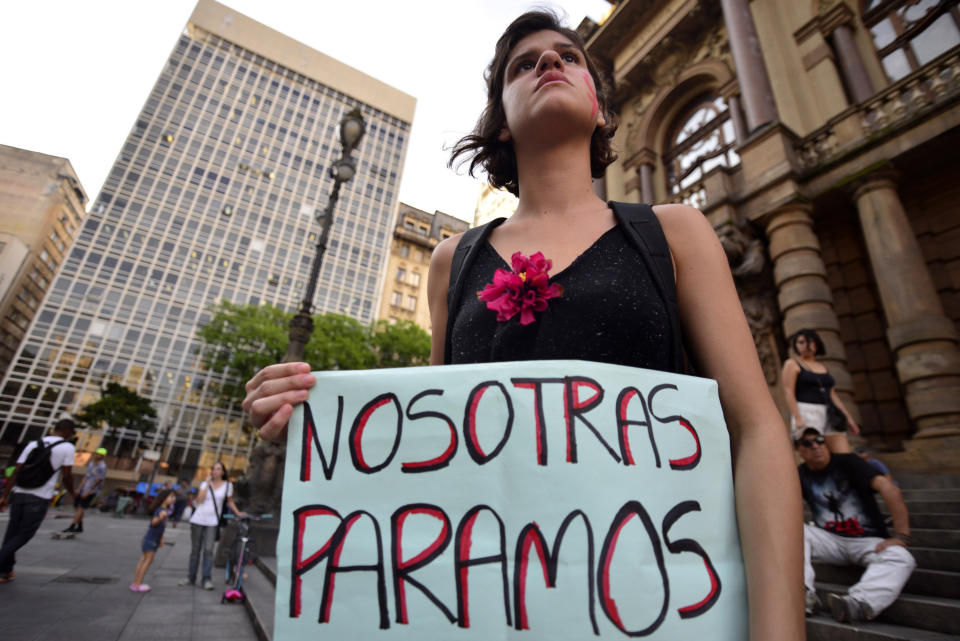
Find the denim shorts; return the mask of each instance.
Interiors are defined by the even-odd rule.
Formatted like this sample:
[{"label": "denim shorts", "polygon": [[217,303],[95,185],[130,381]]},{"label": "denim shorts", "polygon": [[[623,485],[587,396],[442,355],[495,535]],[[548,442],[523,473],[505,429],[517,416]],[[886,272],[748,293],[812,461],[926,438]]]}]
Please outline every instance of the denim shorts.
[{"label": "denim shorts", "polygon": [[145,552],[155,551],[158,550],[160,542],[159,540],[149,537],[144,537],[142,544],[142,551]]}]

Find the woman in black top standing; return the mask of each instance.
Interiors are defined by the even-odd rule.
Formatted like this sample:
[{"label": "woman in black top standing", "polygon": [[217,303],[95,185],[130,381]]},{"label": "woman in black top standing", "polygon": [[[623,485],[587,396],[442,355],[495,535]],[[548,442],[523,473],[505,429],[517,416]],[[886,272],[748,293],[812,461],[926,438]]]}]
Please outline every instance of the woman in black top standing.
[{"label": "woman in black top standing", "polygon": [[[491,232],[484,255],[464,274],[485,292],[482,305],[471,304],[472,291],[465,294],[455,316],[451,362],[553,358],[615,359],[591,350],[592,341],[621,345],[631,364],[662,370],[669,310],[649,296],[646,280],[651,275],[635,264],[609,205],[594,194],[592,183],[616,157],[609,146],[616,127],[607,92],[577,33],[561,25],[553,14],[535,11],[520,16],[502,34],[487,72],[488,102],[474,132],[455,147],[454,156],[472,154],[471,168],[483,168],[493,186],[508,188],[520,197],[517,212]],[[800,487],[782,420],[769,394],[723,251],[711,225],[699,211],[684,205],[660,205],[653,211],[668,245],[674,273],[679,321],[692,360],[700,374],[717,380],[731,440],[738,521],[747,579],[751,639],[801,640],[804,634]],[[306,363],[287,363],[266,367],[248,382],[244,407],[263,438],[279,438],[296,404],[305,400],[315,380]],[[444,364],[448,288],[452,259],[462,237],[455,236],[440,243],[432,255],[428,286],[433,331],[431,364]],[[539,282],[539,294],[528,300],[505,297],[498,269],[506,263],[514,267],[512,278]]]},{"label": "woman in black top standing", "polygon": [[[837,393],[834,379],[824,364],[816,360],[826,352],[822,340],[813,329],[801,329],[794,334],[789,343],[798,357],[789,359],[784,363],[781,378],[791,418],[791,433],[797,434],[803,431],[799,428],[812,427],[824,434],[829,450],[834,453],[851,453],[852,449],[846,434],[846,430],[855,435],[859,433],[859,427]],[[842,430],[828,424],[827,407],[831,401],[847,420]]]}]

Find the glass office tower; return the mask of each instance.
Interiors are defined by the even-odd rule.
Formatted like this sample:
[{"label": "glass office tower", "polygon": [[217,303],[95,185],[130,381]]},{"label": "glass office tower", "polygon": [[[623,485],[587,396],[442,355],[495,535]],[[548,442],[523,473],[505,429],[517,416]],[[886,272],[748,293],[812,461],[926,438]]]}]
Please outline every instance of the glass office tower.
[{"label": "glass office tower", "polygon": [[[315,300],[317,311],[343,312],[365,323],[375,320],[384,262],[388,256],[399,182],[416,100],[211,0],[200,1],[139,114],[79,234],[0,385],[0,441],[9,443],[36,437],[62,416],[98,399],[101,385],[116,380],[151,400],[159,415],[157,432],[122,434],[113,451],[161,450],[162,433],[170,427],[162,458],[168,473],[185,477],[200,474],[215,460],[222,459],[230,470],[243,470],[253,443],[238,405],[223,406],[216,394],[229,372],[206,371],[200,366],[197,328],[210,320],[209,306],[218,301],[276,305],[293,311],[303,294],[319,230],[314,214],[325,206],[332,183],[326,168],[339,156],[338,122],[349,109],[360,106],[368,127],[358,151],[358,174],[342,190]],[[80,445],[91,446],[100,433],[86,435]]]}]

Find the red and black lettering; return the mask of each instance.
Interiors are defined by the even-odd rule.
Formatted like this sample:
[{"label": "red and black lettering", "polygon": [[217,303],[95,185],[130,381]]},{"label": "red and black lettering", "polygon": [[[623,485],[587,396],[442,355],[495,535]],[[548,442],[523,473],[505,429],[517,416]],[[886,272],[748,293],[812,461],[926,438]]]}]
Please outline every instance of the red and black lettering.
[{"label": "red and black lettering", "polygon": [[701,510],[700,504],[695,501],[684,501],[673,507],[664,518],[662,524],[662,532],[664,541],[668,550],[675,555],[684,552],[693,552],[702,558],[710,580],[711,587],[706,597],[697,603],[679,608],[678,613],[682,619],[695,617],[704,614],[715,604],[721,594],[721,583],[720,578],[706,552],[699,543],[692,539],[680,539],[672,542],[667,534],[675,522],[688,512]]},{"label": "red and black lettering", "polygon": [[343,397],[338,395],[338,408],[333,441],[331,457],[329,464],[321,447],[316,425],[309,402],[303,402],[304,418],[301,452],[300,482],[309,482],[311,478],[311,443],[316,447],[326,480],[331,480],[334,472],[338,454],[344,403]]},{"label": "red and black lettering", "polygon": [[328,556],[333,537],[327,540],[324,545],[307,559],[303,559],[303,539],[306,527],[306,520],[313,516],[332,516],[336,518],[342,523],[342,519],[337,511],[325,505],[308,505],[299,508],[293,512],[293,552],[291,570],[290,614],[290,618],[299,618],[301,610],[302,575],[311,569]]},{"label": "red and black lettering", "polygon": [[406,414],[407,418],[412,421],[424,418],[438,418],[446,423],[450,431],[450,439],[447,449],[437,457],[425,461],[407,462],[401,464],[401,472],[412,473],[418,473],[441,469],[448,466],[456,452],[458,444],[458,436],[456,427],[451,418],[441,412],[431,411],[412,412],[412,408],[415,402],[426,396],[442,396],[444,391],[437,389],[428,389],[414,396],[407,405]]},{"label": "red and black lettering", "polygon": [[665,417],[658,417],[654,411],[653,404],[655,395],[665,389],[678,390],[677,386],[672,384],[662,384],[653,388],[649,394],[648,401],[651,415],[662,423],[678,422],[690,433],[693,438],[695,446],[694,453],[686,457],[675,459],[670,459],[669,462],[671,469],[680,470],[692,470],[697,466],[702,456],[700,440],[696,430],[688,420],[681,415],[672,415]]},{"label": "red and black lettering", "polygon": [[526,525],[518,536],[515,554],[513,588],[514,586],[514,624],[517,630],[530,629],[526,608],[526,583],[528,560],[531,546],[536,550],[541,562],[546,588],[556,588],[560,547],[567,529],[576,518],[581,518],[585,527],[587,538],[587,555],[588,609],[590,621],[595,635],[600,635],[595,612],[595,586],[593,577],[594,565],[594,541],[592,528],[586,514],[580,510],[573,510],[563,521],[558,531],[553,547],[548,552],[548,544],[539,527],[535,522]]},{"label": "red and black lettering", "polygon": [[[457,619],[459,627],[469,628],[468,572],[471,567],[487,564],[499,563],[501,571],[506,624],[511,626],[511,617],[509,603],[509,586],[507,574],[507,564],[505,526],[499,515],[487,505],[479,505],[470,509],[459,522],[455,537],[455,558],[454,565],[457,600]],[[499,531],[500,553],[471,559],[472,535],[476,519],[481,511],[487,511],[496,519]]]},{"label": "red and black lettering", "polygon": [[[466,447],[472,459],[478,464],[483,465],[496,457],[505,445],[511,433],[514,419],[514,408],[510,397],[504,385],[496,381],[486,381],[479,384],[470,392],[466,405],[463,429]],[[504,398],[507,412],[507,421],[500,441],[490,454],[486,454],[481,448],[477,434],[477,412],[480,402],[486,391],[492,387],[499,389]]]},{"label": "red and black lettering", "polygon": [[[344,518],[325,548],[328,561],[326,567],[321,595],[319,623],[326,623],[330,622],[330,612],[333,599],[336,574],[356,572],[376,572],[376,588],[379,613],[379,629],[389,629],[389,616],[387,604],[385,570],[384,564],[381,532],[377,520],[369,512],[358,510],[351,513]],[[376,540],[377,558],[376,563],[365,565],[339,565],[344,542],[352,527],[360,517],[368,517],[373,526]]]},{"label": "red and black lettering", "polygon": [[[395,394],[389,392],[380,395],[365,404],[357,416],[351,428],[349,437],[351,457],[355,468],[359,471],[366,474],[372,474],[384,468],[392,461],[398,449],[401,440],[403,411],[398,398]],[[362,442],[363,432],[372,415],[380,408],[391,403],[395,406],[396,416],[396,428],[393,446],[385,460],[378,465],[372,466],[367,463],[363,455]]]},{"label": "red and black lettering", "polygon": [[[658,534],[647,511],[639,501],[629,501],[622,506],[613,519],[601,549],[598,571],[598,580],[601,607],[609,620],[627,636],[636,637],[649,635],[661,625],[665,618],[669,601],[669,579],[666,571],[664,558]],[[610,577],[610,567],[620,534],[624,527],[634,516],[638,517],[646,530],[659,570],[664,591],[663,603],[658,617],[647,627],[639,630],[628,630],[621,619],[615,600],[611,594]]]},{"label": "red and black lettering", "polygon": [[[417,580],[410,576],[412,572],[425,566],[443,553],[452,538],[450,519],[439,506],[423,503],[404,505],[394,512],[391,518],[393,544],[392,549],[393,577],[396,612],[396,622],[404,624],[409,624],[406,601],[405,582],[415,587],[435,605],[439,608],[451,623],[456,622],[456,616],[434,595],[432,591]],[[408,560],[403,560],[403,529],[405,521],[413,513],[432,517],[442,522],[442,529],[438,536],[430,545]]]},{"label": "red and black lettering", "polygon": [[[596,437],[616,462],[622,461],[615,451],[603,438],[595,427],[584,415],[602,402],[604,395],[604,390],[597,381],[587,377],[571,376],[564,378],[564,412],[567,436],[567,461],[573,463],[578,462],[575,422],[577,418],[584,423]],[[580,389],[586,387],[593,391],[593,395],[587,400],[580,400]]]},{"label": "red and black lettering", "polygon": [[548,383],[564,383],[564,378],[515,378],[510,381],[517,388],[534,390],[535,426],[535,432],[537,451],[537,464],[543,466],[547,465],[548,456],[547,441],[545,427],[545,419],[542,394],[542,385]]},{"label": "red and black lettering", "polygon": [[[657,469],[661,467],[661,462],[658,449],[654,438],[653,429],[646,401],[642,393],[636,387],[626,387],[620,393],[617,400],[617,431],[621,455],[624,465],[636,465],[631,450],[628,429],[631,425],[640,427],[646,426]],[[629,406],[634,397],[638,400],[644,416],[644,420],[632,420],[627,418]]]}]

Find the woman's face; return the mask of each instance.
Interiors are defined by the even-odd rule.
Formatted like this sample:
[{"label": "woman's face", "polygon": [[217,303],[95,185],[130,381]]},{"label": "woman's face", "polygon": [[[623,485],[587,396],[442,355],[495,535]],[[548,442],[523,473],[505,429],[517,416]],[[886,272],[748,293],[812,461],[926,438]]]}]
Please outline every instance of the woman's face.
[{"label": "woman's face", "polygon": [[176,499],[175,495],[171,493],[171,494],[167,496],[164,500],[162,505],[165,507],[168,507],[174,503]]},{"label": "woman's face", "polygon": [[518,42],[509,53],[504,72],[504,85],[502,101],[507,123],[499,135],[502,141],[527,139],[532,136],[543,138],[579,132],[589,138],[597,126],[606,124],[597,100],[595,84],[586,64],[583,54],[570,39],[554,31],[544,30],[529,35]]},{"label": "woman's face", "polygon": [[218,480],[224,478],[225,474],[223,467],[220,463],[215,463],[212,468],[211,473],[213,478]]},{"label": "woman's face", "polygon": [[814,341],[806,336],[800,334],[795,341],[795,349],[798,354],[804,356],[816,356],[816,346]]}]

